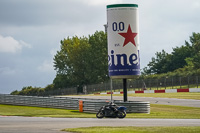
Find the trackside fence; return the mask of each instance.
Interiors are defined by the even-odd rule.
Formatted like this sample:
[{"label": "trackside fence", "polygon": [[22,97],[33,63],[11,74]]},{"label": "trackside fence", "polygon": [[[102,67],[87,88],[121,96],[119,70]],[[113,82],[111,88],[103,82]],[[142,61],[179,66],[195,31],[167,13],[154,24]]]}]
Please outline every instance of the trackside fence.
[{"label": "trackside fence", "polygon": [[[200,76],[190,76],[184,77],[172,76],[174,77],[170,77],[154,78],[148,79],[144,77],[139,79],[128,79],[127,82],[127,87],[128,91],[133,91],[152,90],[157,90],[176,89],[181,89],[196,88],[200,88]],[[111,82],[110,81],[106,81],[98,84],[86,85],[84,85],[83,90],[80,92],[78,92],[78,88],[77,87],[67,88],[57,88],[52,90],[48,90],[36,92],[32,92],[27,94],[21,94],[19,95],[38,96],[46,96],[65,95],[77,95],[78,93],[85,94],[92,94],[97,93],[110,92],[111,84]],[[122,79],[113,79],[112,82],[112,87],[114,92],[121,92],[123,88],[123,84]]]},{"label": "trackside fence", "polygon": [[[0,94],[0,104],[15,105],[30,106],[41,107],[54,108],[67,109],[74,110],[78,110],[81,112],[97,113],[99,109],[103,106],[108,104],[109,100],[95,99],[87,99],[79,98],[59,97],[46,97],[30,96],[10,95],[4,94]],[[134,102],[132,101],[128,102],[124,102],[116,100],[117,101],[113,101],[119,106],[124,106],[127,108],[127,112],[130,113],[150,113],[150,103],[148,102]]]},{"label": "trackside fence", "polygon": [[78,99],[72,98],[64,98],[50,97],[46,97],[28,96],[14,95],[10,95],[0,94],[0,104],[16,105],[29,106],[43,107],[54,108],[69,109],[78,110],[79,106],[78,105]]},{"label": "trackside fence", "polygon": [[[133,91],[150,90],[157,90],[176,89],[181,89],[196,88],[200,88],[200,76],[196,76],[180,77],[175,76],[173,77],[168,77],[149,79],[131,79],[127,80],[127,85],[128,91]],[[86,86],[86,93],[89,94],[96,93],[109,92],[110,90],[110,81],[99,84],[89,85]],[[114,92],[118,92],[122,91],[123,87],[123,83],[122,80],[117,79],[112,81],[113,89]]]}]

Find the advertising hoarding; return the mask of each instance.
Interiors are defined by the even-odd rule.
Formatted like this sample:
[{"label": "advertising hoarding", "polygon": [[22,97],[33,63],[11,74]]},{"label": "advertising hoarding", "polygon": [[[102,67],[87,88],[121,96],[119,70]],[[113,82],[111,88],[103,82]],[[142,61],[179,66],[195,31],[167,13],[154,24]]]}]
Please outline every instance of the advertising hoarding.
[{"label": "advertising hoarding", "polygon": [[107,23],[108,45],[108,56],[109,76],[112,78],[132,78],[137,75],[140,75],[140,60],[139,51],[140,53],[139,46],[139,28],[138,9],[138,5],[136,4],[116,4],[112,5],[107,5]]}]

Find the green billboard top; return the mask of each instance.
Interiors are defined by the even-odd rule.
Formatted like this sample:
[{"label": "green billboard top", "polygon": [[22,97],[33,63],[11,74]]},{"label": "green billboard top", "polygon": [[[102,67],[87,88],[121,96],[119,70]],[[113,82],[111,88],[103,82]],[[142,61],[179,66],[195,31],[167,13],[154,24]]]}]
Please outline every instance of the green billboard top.
[{"label": "green billboard top", "polygon": [[111,8],[124,7],[138,7],[138,5],[136,4],[115,4],[111,5],[107,5],[107,8]]}]

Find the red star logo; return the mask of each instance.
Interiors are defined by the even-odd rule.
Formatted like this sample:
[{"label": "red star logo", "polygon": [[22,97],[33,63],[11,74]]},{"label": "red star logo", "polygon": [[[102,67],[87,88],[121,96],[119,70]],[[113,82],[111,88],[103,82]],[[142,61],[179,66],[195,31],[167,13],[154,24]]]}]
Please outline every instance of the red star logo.
[{"label": "red star logo", "polygon": [[129,43],[130,41],[133,45],[137,46],[136,45],[134,38],[136,37],[137,33],[133,33],[131,29],[130,25],[129,23],[128,29],[126,33],[117,33],[119,34],[125,38],[125,40],[123,46],[123,47]]}]

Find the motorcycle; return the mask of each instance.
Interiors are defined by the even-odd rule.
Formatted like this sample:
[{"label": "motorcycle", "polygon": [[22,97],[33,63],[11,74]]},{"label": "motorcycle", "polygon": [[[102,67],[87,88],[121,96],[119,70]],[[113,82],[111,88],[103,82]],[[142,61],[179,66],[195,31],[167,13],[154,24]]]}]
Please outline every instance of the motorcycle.
[{"label": "motorcycle", "polygon": [[125,118],[126,116],[126,111],[125,111],[127,108],[123,106],[118,107],[117,105],[112,102],[110,103],[109,104],[102,107],[100,109],[97,113],[96,116],[98,118],[108,117],[109,118],[118,118],[116,117],[121,118]]}]

